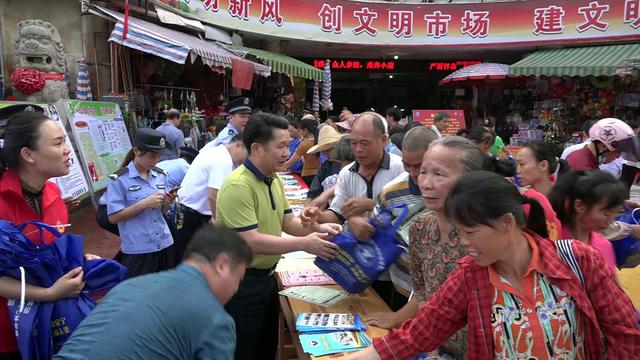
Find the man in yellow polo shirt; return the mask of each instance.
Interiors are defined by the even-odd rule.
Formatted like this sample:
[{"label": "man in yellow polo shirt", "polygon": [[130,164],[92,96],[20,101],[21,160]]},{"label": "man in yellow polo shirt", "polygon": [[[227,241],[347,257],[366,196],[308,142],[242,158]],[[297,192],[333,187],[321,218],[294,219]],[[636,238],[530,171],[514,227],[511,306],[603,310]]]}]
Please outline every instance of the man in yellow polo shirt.
[{"label": "man in yellow polo shirt", "polygon": [[[299,218],[293,215],[285,196],[283,184],[274,172],[284,170],[283,165],[289,157],[289,124],[286,119],[272,114],[258,113],[251,116],[243,132],[243,141],[249,152],[248,159],[226,179],[218,193],[216,216],[217,223],[236,230],[248,243],[255,253],[254,260],[247,270],[236,294],[226,305],[226,310],[235,320],[237,341],[235,359],[246,360],[266,359],[273,360],[276,353],[278,332],[277,328],[279,307],[277,286],[273,273],[281,254],[302,250],[324,258],[334,258],[339,248],[329,240],[342,229],[339,224],[317,224],[307,227],[303,226]],[[292,236],[283,237],[282,231]]]}]

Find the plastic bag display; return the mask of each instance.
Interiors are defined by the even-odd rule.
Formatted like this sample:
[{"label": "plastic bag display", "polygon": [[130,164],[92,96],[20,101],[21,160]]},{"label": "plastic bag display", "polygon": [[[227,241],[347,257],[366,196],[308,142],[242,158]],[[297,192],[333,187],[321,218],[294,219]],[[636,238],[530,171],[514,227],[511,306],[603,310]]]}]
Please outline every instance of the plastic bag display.
[{"label": "plastic bag display", "polygon": [[352,233],[347,230],[335,236],[333,242],[339,246],[339,253],[333,260],[316,259],[315,264],[347,291],[351,293],[361,293],[386,270],[389,266],[395,262],[402,250],[401,244],[396,237],[396,232],[408,215],[408,207],[404,205],[397,208],[403,208],[402,213],[394,221],[390,209],[384,209],[374,218],[369,220],[375,231],[372,238],[366,241],[358,241]]}]

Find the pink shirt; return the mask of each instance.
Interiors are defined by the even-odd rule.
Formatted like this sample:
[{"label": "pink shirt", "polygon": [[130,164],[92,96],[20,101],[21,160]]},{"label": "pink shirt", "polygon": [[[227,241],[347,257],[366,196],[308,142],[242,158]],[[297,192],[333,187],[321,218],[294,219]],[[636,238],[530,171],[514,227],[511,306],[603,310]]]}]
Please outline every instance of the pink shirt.
[{"label": "pink shirt", "polygon": [[[543,194],[532,188],[523,193],[523,195],[529,198],[536,200],[542,206],[545,215],[548,234],[548,238],[552,240],[558,240],[559,233],[562,226],[560,221],[558,219],[556,213],[553,209],[547,197]],[[527,204],[523,205],[523,209],[528,217],[529,213],[530,206]]]},{"label": "pink shirt", "polygon": [[[611,242],[602,235],[596,232],[591,231],[590,234],[589,245],[598,250],[603,257],[608,267],[612,270],[614,274],[617,274],[617,267],[615,253]],[[562,239],[573,239],[574,237],[570,230],[566,226],[562,226]]]}]

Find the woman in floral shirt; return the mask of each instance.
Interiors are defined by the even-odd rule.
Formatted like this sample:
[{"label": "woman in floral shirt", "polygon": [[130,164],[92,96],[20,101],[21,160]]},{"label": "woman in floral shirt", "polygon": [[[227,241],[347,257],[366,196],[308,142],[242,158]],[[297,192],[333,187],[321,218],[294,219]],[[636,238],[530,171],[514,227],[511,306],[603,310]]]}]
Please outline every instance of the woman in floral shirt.
[{"label": "woman in floral shirt", "polygon": [[[457,233],[446,219],[444,213],[444,204],[450,190],[457,181],[464,175],[473,171],[481,170],[482,155],[472,142],[466,139],[458,137],[446,137],[433,144],[425,155],[420,175],[418,179],[424,204],[427,209],[415,217],[409,229],[411,267],[414,284],[413,297],[412,301],[423,304],[430,298],[445,281],[447,277],[456,267],[456,261],[464,256],[465,252],[463,248],[459,243],[459,237]],[[466,331],[463,329],[450,338],[442,347],[444,351],[460,359],[466,359]]]},{"label": "woman in floral shirt", "polygon": [[[460,177],[472,171],[481,170],[483,156],[471,141],[457,136],[449,136],[433,142],[424,156],[418,180],[425,210],[414,217],[409,229],[409,239],[412,277],[415,284],[412,298],[403,308],[396,312],[392,327],[399,327],[404,321],[413,317],[417,314],[420,304],[425,302],[439,287],[456,265],[456,260],[462,257],[464,252],[459,245],[456,234],[444,218],[444,202],[450,189]],[[465,341],[457,335],[452,338],[452,344],[461,344],[454,346],[445,346],[445,350],[464,360]],[[447,234],[442,240],[440,234]]]}]

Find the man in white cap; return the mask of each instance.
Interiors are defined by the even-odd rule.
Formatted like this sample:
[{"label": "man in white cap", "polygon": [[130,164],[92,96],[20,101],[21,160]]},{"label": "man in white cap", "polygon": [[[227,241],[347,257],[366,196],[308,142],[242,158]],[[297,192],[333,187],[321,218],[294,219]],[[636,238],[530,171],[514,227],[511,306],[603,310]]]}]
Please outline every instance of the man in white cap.
[{"label": "man in white cap", "polygon": [[229,116],[229,123],[219,134],[213,142],[213,146],[217,146],[221,144],[228,144],[234,136],[242,133],[252,111],[251,104],[251,99],[247,97],[242,97],[233,100],[228,103],[225,109]]}]

